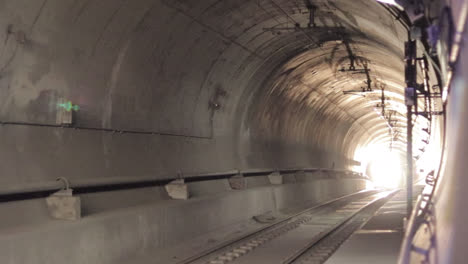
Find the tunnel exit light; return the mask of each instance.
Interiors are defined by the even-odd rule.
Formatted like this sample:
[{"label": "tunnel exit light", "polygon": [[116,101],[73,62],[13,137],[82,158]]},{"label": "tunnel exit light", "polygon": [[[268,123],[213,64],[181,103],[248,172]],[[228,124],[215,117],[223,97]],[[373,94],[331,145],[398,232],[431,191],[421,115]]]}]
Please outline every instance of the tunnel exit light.
[{"label": "tunnel exit light", "polygon": [[364,168],[362,169],[369,175],[372,182],[371,186],[381,188],[396,188],[401,186],[404,173],[404,169],[402,165],[402,157],[396,152],[389,150],[388,146],[384,145],[372,145],[360,150],[356,159],[363,161]]},{"label": "tunnel exit light", "polygon": [[398,156],[394,155],[390,152],[391,153],[386,153],[371,163],[370,168],[370,172],[373,182],[376,187],[391,188],[396,188],[400,185],[402,177],[403,171],[402,167],[401,162]]}]

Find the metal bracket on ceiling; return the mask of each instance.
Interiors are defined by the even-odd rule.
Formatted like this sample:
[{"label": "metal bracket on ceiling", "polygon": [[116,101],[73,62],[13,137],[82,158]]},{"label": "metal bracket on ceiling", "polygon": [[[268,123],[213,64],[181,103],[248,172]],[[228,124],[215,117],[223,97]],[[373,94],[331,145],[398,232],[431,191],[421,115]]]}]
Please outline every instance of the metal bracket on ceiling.
[{"label": "metal bracket on ceiling", "polygon": [[[349,94],[362,93],[373,92],[372,84],[373,82],[371,78],[369,73],[370,71],[367,66],[367,63],[364,63],[364,69],[362,69],[356,70],[354,66],[354,60],[349,59],[351,60],[353,64],[351,64],[350,68],[348,71],[352,71],[352,72],[356,71],[361,72],[366,75],[366,79],[364,82],[366,85],[366,87],[361,87],[361,90],[353,90],[343,91],[344,95]],[[338,71],[345,72],[348,70],[342,69]],[[352,66],[353,68],[352,70],[351,68]]]},{"label": "metal bracket on ceiling", "polygon": [[398,123],[398,120],[396,119],[394,119],[394,117],[397,113],[397,111],[395,110],[388,110],[385,116],[385,118],[386,118],[388,122],[391,127],[395,127]]},{"label": "metal bracket on ceiling", "polygon": [[307,7],[309,11],[309,21],[308,26],[309,28],[313,27],[317,27],[316,26],[315,20],[317,7],[313,5],[309,4]]}]

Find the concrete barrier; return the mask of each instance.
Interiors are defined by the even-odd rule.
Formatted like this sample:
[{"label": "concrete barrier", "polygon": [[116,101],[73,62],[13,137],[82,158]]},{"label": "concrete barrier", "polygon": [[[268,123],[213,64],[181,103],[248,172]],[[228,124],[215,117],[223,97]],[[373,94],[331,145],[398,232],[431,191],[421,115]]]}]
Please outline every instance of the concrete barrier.
[{"label": "concrete barrier", "polygon": [[[216,230],[221,227],[250,220],[255,216],[270,212],[293,212],[305,207],[361,190],[365,187],[365,181],[357,179],[302,178],[293,183],[274,185],[269,183],[268,176],[246,178],[246,188],[242,190],[226,190],[228,179],[208,181],[196,184],[189,200],[172,200],[164,194],[164,187],[157,187],[127,191],[125,196],[129,199],[138,193],[145,193],[146,201],[141,195],[134,204],[130,202],[124,203],[120,209],[118,203],[121,192],[81,195],[83,211],[89,213],[80,220],[71,222],[49,219],[45,219],[47,214],[40,213],[38,223],[31,221],[17,225],[11,220],[9,225],[0,226],[0,263],[11,264],[36,263],[60,264],[64,263],[75,264],[81,263],[98,264],[114,263],[118,260],[162,248],[174,246],[182,242]],[[45,203],[44,198],[32,201],[17,202],[12,218],[16,217],[21,218],[21,213]],[[105,207],[90,209],[97,204],[106,204],[103,200],[109,203],[113,196],[115,200],[107,211]],[[0,211],[4,214],[8,213],[4,209],[0,203]],[[212,191],[221,185],[220,192]]]}]

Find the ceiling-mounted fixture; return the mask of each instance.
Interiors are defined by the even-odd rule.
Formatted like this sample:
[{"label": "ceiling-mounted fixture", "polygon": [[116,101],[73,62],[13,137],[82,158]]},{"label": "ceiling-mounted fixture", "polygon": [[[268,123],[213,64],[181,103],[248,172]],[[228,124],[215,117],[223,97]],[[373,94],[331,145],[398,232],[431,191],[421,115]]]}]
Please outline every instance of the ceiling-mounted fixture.
[{"label": "ceiling-mounted fixture", "polygon": [[401,10],[404,10],[402,3],[402,1],[400,0],[376,0],[379,2],[384,3],[395,6]]},{"label": "ceiling-mounted fixture", "polygon": [[425,16],[424,11],[425,5],[423,0],[375,0],[378,2],[391,5],[396,7],[397,8],[402,11],[405,11],[408,16],[408,17],[413,25],[415,25],[419,23],[424,23],[425,19],[423,19]]}]

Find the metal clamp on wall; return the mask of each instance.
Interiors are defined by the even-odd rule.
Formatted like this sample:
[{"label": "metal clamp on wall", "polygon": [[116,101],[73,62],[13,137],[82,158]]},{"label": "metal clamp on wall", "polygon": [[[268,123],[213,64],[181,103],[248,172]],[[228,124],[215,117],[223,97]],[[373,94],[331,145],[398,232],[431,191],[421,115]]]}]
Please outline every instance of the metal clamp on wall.
[{"label": "metal clamp on wall", "polygon": [[54,193],[46,198],[46,203],[50,214],[52,218],[63,220],[77,220],[81,218],[81,202],[80,197],[73,196],[73,191],[70,187],[69,181],[65,177],[61,177],[56,180],[64,183],[64,188]]}]

